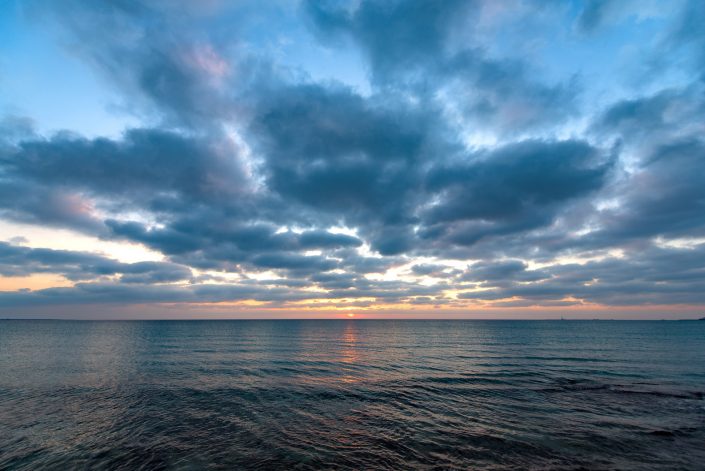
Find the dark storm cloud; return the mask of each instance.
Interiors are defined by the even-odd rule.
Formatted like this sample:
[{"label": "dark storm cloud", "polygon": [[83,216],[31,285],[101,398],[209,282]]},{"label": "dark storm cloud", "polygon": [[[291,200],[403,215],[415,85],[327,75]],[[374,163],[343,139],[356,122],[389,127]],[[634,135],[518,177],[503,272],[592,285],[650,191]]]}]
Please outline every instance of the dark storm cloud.
[{"label": "dark storm cloud", "polygon": [[661,236],[667,238],[705,235],[705,190],[700,178],[705,172],[705,142],[702,137],[702,130],[705,125],[705,97],[702,86],[694,84],[685,88],[666,90],[650,96],[618,102],[605,111],[594,128],[603,136],[617,136],[624,147],[639,157],[634,169],[614,183],[607,196],[618,199],[619,205],[601,210],[594,217],[600,228],[585,236],[585,243],[607,246],[617,245],[625,241]]},{"label": "dark storm cloud", "polygon": [[342,34],[349,34],[367,53],[374,73],[382,80],[388,80],[390,75],[396,74],[405,69],[410,72],[427,72],[428,64],[436,62],[447,45],[446,40],[452,32],[452,27],[466,27],[468,23],[463,22],[464,16],[477,8],[476,2],[451,0],[440,3],[426,0],[416,2],[388,1],[379,2],[363,1],[355,8],[336,2],[321,2],[309,1],[305,2],[306,10],[321,33],[329,37]]},{"label": "dark storm cloud", "polygon": [[88,139],[69,134],[59,134],[49,139],[35,137],[0,150],[0,168],[3,177],[0,181],[0,209],[6,216],[20,221],[38,222],[99,232],[105,229],[93,213],[93,205],[101,205],[109,210],[181,211],[193,209],[200,205],[214,205],[232,209],[237,206],[231,203],[238,197],[244,198],[248,190],[236,149],[217,136],[187,137],[172,132],[153,129],[128,130],[120,141],[102,138]]},{"label": "dark storm cloud", "polygon": [[[574,264],[559,265],[540,269],[542,276],[532,277],[532,271],[518,269],[508,278],[501,278],[499,287],[487,276],[486,285],[495,287],[488,290],[462,293],[459,297],[463,299],[484,300],[490,301],[515,297],[523,299],[525,303],[536,305],[547,305],[552,300],[568,297],[587,302],[611,305],[677,304],[700,304],[704,302],[705,248],[702,244],[694,248],[683,249],[652,246],[640,249],[638,253],[628,252],[621,258],[609,258],[580,265]],[[510,283],[501,283],[502,280],[517,280]],[[523,280],[532,279],[537,281],[527,283]]]},{"label": "dark storm cloud", "polygon": [[[705,96],[700,85],[692,84],[680,89],[667,89],[648,96],[615,102],[598,116],[592,128],[595,138],[614,146],[606,163],[617,156],[616,152],[629,155],[629,163],[615,161],[598,191],[593,193],[593,201],[581,200],[556,215],[551,226],[545,226],[541,232],[495,233],[493,237],[480,240],[465,252],[466,257],[526,257],[528,253],[535,260],[549,262],[555,256],[582,253],[586,256],[594,256],[607,249],[648,245],[653,237],[673,238],[702,236],[705,225],[703,202],[704,197],[700,177],[705,171],[703,167],[704,144],[701,131],[705,125]],[[550,211],[528,211],[529,215],[550,214]]]},{"label": "dark storm cloud", "polygon": [[[428,173],[426,186],[433,195],[434,204],[423,208],[420,212],[421,225],[418,230],[418,235],[427,247],[427,252],[450,258],[473,258],[478,255],[456,250],[458,246],[470,247],[488,240],[497,240],[503,251],[512,249],[507,237],[518,237],[519,252],[525,254],[530,245],[530,232],[554,225],[571,207],[601,188],[608,179],[616,157],[613,151],[601,151],[582,141],[547,142],[541,141],[521,141],[513,144],[434,168]],[[484,247],[477,250],[483,259],[493,252]]]},{"label": "dark storm cloud", "polygon": [[70,277],[82,276],[89,277],[97,275],[111,275],[118,272],[120,264],[109,259],[93,254],[68,251],[45,249],[36,249],[8,244],[0,241],[0,272],[6,276],[25,276],[35,273],[63,273]]},{"label": "dark storm cloud", "polygon": [[299,247],[298,236],[289,232],[277,234],[275,225],[248,221],[212,220],[208,210],[204,210],[207,214],[186,215],[162,228],[152,228],[140,223],[109,220],[106,223],[116,235],[140,242],[171,255],[179,255],[199,251],[219,253],[219,257],[237,261],[241,260],[249,253],[295,250]]},{"label": "dark storm cloud", "polygon": [[[447,124],[434,118],[442,111],[426,99],[422,106],[409,104],[392,92],[365,98],[340,85],[295,83],[271,77],[261,83],[228,83],[231,89],[246,90],[252,118],[250,143],[264,158],[262,170],[273,199],[248,201],[236,187],[247,187],[237,158],[222,157],[237,152],[210,126],[204,140],[151,130],[131,130],[122,142],[55,138],[47,144],[23,143],[19,154],[46,154],[47,163],[31,161],[13,171],[24,178],[46,181],[55,178],[74,188],[92,184],[103,193],[119,190],[139,192],[142,184],[152,192],[137,208],[164,214],[166,228],[149,229],[139,223],[107,221],[109,231],[116,235],[139,241],[171,254],[195,252],[222,237],[232,240],[234,260],[245,258],[239,251],[258,250],[274,237],[258,234],[255,245],[246,246],[236,230],[213,229],[213,220],[234,218],[262,219],[262,209],[281,198],[287,202],[286,213],[264,215],[285,224],[304,221],[304,225],[340,221],[358,227],[373,249],[384,255],[397,255],[413,250],[417,244],[414,230],[419,202],[434,195],[422,193],[426,171],[459,153],[462,147]],[[496,86],[495,92],[507,96],[517,89],[531,91],[513,81],[523,78],[523,67],[487,61],[479,53],[466,51],[447,55],[442,51],[453,23],[471,11],[467,5],[449,2],[439,9],[433,5],[392,2],[386,5],[364,2],[355,12],[348,29],[361,40],[370,55],[390,62],[382,68],[403,70],[404,63],[394,64],[395,59],[414,57],[427,75],[447,76],[460,85],[469,79],[476,87]],[[63,14],[75,34],[88,35],[84,28],[103,28],[86,47],[99,66],[111,74],[116,60],[142,77],[147,69],[158,76],[160,94],[148,79],[137,83],[140,89],[162,107],[178,108],[180,114],[199,113],[182,103],[188,97],[210,97],[218,87],[205,90],[208,82],[189,62],[163,62],[175,55],[174,49],[190,51],[190,46],[162,40],[150,42],[147,52],[140,47],[147,37],[166,35],[173,12],[159,13],[151,4],[132,6],[128,3],[110,12],[96,5],[76,7]],[[498,229],[479,229],[479,233],[523,231],[550,222],[550,217],[514,222]],[[135,42],[132,35],[114,37],[105,33],[133,17],[139,20],[127,30],[136,30],[141,41]],[[470,244],[476,237],[458,229],[453,243]],[[385,40],[379,25],[388,23],[395,41]],[[200,83],[172,92],[172,83]],[[408,35],[419,28],[430,33],[423,38]],[[332,12],[312,12],[319,23]],[[202,143],[213,138],[222,145],[207,147]],[[95,21],[76,25],[77,20],[88,17]],[[385,50],[389,47],[398,48],[397,55]],[[445,192],[437,183],[432,192]],[[105,40],[107,48],[96,47]],[[422,231],[426,237],[434,231]]]},{"label": "dark storm cloud", "polygon": [[446,93],[454,106],[476,128],[487,127],[495,131],[512,133],[553,123],[572,114],[576,109],[575,101],[579,88],[575,80],[556,84],[546,84],[534,79],[529,65],[520,60],[492,58],[481,48],[466,44],[466,35],[472,31],[478,21],[483,2],[454,1],[437,2],[425,1],[363,1],[355,8],[351,9],[338,3],[307,1],[304,7],[324,39],[349,38],[360,47],[369,59],[374,85],[387,92],[404,91],[429,104],[439,92]]},{"label": "dark storm cloud", "polygon": [[120,279],[123,283],[136,283],[145,284],[174,282],[188,280],[192,277],[192,271],[187,267],[173,263],[155,262],[137,262],[139,263],[128,264],[122,268],[122,275]]},{"label": "dark storm cloud", "polygon": [[359,274],[378,273],[382,273],[395,266],[403,263],[402,259],[393,256],[379,257],[362,256],[354,252],[348,251],[339,251],[335,254],[341,257],[342,261],[339,267],[353,273]]},{"label": "dark storm cloud", "polygon": [[[340,262],[326,256],[331,254],[337,257],[342,256],[336,249],[343,247],[352,247],[359,246],[361,242],[354,237],[320,231],[310,231],[299,234],[289,232],[275,233],[272,227],[264,226],[250,226],[225,228],[219,232],[205,230],[197,234],[190,230],[190,226],[185,227],[183,232],[178,233],[170,229],[144,231],[143,227],[137,224],[117,225],[113,222],[108,223],[115,229],[115,233],[134,241],[140,241],[171,256],[174,261],[203,269],[223,271],[262,270],[286,270],[289,276],[295,278],[304,277],[310,273],[323,272],[337,268]],[[303,251],[316,249],[327,251],[322,255],[302,255]]]},{"label": "dark storm cloud", "polygon": [[622,204],[615,208],[602,211],[599,216],[602,229],[592,234],[591,238],[607,237],[612,242],[620,238],[640,238],[657,236],[674,237],[700,236],[705,235],[705,188],[702,183],[702,177],[705,173],[705,143],[698,140],[688,139],[683,141],[670,142],[655,148],[642,167],[627,180],[621,189]]},{"label": "dark storm cloud", "polygon": [[464,220],[480,219],[484,221],[521,219],[527,214],[545,213],[555,203],[562,203],[601,187],[611,163],[599,158],[595,149],[585,142],[571,141],[552,143],[536,141],[525,141],[493,151],[487,156],[479,156],[471,162],[444,166],[433,170],[428,177],[428,187],[442,195],[441,203],[431,208],[425,217],[432,224]]},{"label": "dark storm cloud", "polygon": [[299,245],[303,248],[308,248],[312,249],[323,248],[350,247],[359,247],[362,243],[362,241],[356,237],[350,236],[345,234],[325,232],[326,231],[308,231],[303,233],[298,237],[299,241]]},{"label": "dark storm cloud", "polygon": [[[436,141],[432,131],[439,131],[428,114],[421,109],[381,98],[368,100],[343,87],[312,85],[284,85],[274,94],[270,94],[258,104],[258,111],[253,124],[253,130],[260,138],[259,147],[267,157],[265,168],[270,188],[282,195],[324,211],[330,211],[352,216],[360,215],[394,223],[409,213],[409,196],[419,185],[418,165],[430,157],[430,151],[451,151],[450,145]],[[437,148],[445,144],[449,149]]]},{"label": "dark storm cloud", "polygon": [[698,84],[693,84],[683,88],[674,88],[663,90],[653,95],[619,101],[613,104],[599,116],[593,126],[594,130],[604,136],[616,136],[629,144],[633,143],[638,145],[659,143],[673,139],[677,135],[681,137],[686,134],[698,131],[698,127],[705,121],[705,96],[703,87]]},{"label": "dark storm cloud", "polygon": [[[583,142],[521,142],[492,153],[481,163],[474,162],[483,156],[464,155],[460,143],[449,138],[450,131],[436,123],[429,109],[407,105],[389,98],[363,98],[347,89],[307,85],[283,88],[261,105],[254,129],[262,138],[260,149],[268,156],[265,166],[270,189],[319,211],[341,215],[346,223],[360,227],[363,236],[370,240],[373,249],[384,255],[395,255],[411,251],[418,245],[412,226],[419,223],[419,207],[426,201],[440,195],[445,201],[431,212],[421,215],[423,223],[433,225],[458,220],[505,220],[501,226],[494,224],[489,227],[459,228],[452,243],[471,244],[485,235],[523,231],[550,223],[554,212],[571,199],[599,188],[610,165],[599,162],[597,150]],[[420,231],[425,239],[443,234],[446,228],[424,227]]]},{"label": "dark storm cloud", "polygon": [[478,282],[485,282],[491,284],[506,281],[534,281],[546,278],[547,276],[542,270],[527,270],[528,264],[521,260],[502,260],[500,261],[485,261],[474,264],[467,269],[466,273],[461,276],[462,280]]},{"label": "dark storm cloud", "polygon": [[30,224],[64,227],[68,227],[91,233],[100,233],[103,229],[102,222],[89,212],[90,205],[77,194],[68,189],[54,188],[43,185],[36,182],[14,181],[6,177],[0,180],[0,217],[7,219]]},{"label": "dark storm cloud", "polygon": [[282,269],[301,270],[326,271],[336,268],[336,262],[321,257],[290,254],[263,254],[252,259],[252,263],[257,267],[266,268]]},{"label": "dark storm cloud", "polygon": [[2,156],[0,163],[7,174],[18,178],[37,181],[61,187],[68,187],[89,192],[118,195],[153,194],[175,191],[196,201],[207,201],[228,195],[235,195],[244,190],[245,182],[236,148],[222,148],[225,144],[219,141],[217,136],[204,136],[200,138],[185,137],[176,133],[154,129],[135,129],[127,131],[120,141],[101,138],[87,139],[69,134],[59,134],[48,140],[22,140],[14,151]]},{"label": "dark storm cloud", "polygon": [[284,85],[259,102],[252,129],[259,140],[258,148],[267,157],[263,168],[269,188],[288,200],[340,220],[349,225],[360,228],[362,236],[370,241],[372,248],[384,255],[397,255],[412,249],[414,244],[411,226],[416,220],[415,208],[422,197],[423,174],[434,159],[441,161],[459,151],[459,143],[444,139],[448,131],[434,120],[429,109],[407,104],[396,97],[376,96],[366,99],[345,87],[313,85]]},{"label": "dark storm cloud", "polygon": [[0,242],[0,274],[7,276],[26,276],[36,273],[50,273],[59,274],[70,280],[88,280],[96,277],[120,275],[120,281],[127,283],[139,283],[144,284],[163,283],[189,280],[192,276],[191,270],[185,266],[167,262],[150,262],[122,263],[109,258],[89,253],[63,250],[56,250],[40,248],[31,248]]},{"label": "dark storm cloud", "polygon": [[310,277],[310,280],[322,288],[331,289],[346,289],[354,287],[355,285],[356,276],[348,273],[316,273]]}]

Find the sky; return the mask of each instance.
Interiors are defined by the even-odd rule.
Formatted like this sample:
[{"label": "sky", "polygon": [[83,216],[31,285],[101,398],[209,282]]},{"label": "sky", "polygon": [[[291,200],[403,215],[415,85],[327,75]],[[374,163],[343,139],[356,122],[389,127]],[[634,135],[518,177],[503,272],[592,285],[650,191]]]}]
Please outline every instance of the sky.
[{"label": "sky", "polygon": [[1,0],[0,5],[0,318],[400,318],[693,318],[705,316],[705,1],[698,0],[450,0],[308,1],[62,0]]}]

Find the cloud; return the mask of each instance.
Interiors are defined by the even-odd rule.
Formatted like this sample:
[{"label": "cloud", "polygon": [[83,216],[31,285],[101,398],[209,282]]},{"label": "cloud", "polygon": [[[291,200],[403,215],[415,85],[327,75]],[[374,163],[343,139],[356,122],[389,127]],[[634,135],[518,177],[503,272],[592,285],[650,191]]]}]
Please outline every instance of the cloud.
[{"label": "cloud", "polygon": [[573,77],[563,83],[548,84],[534,78],[534,71],[524,60],[492,57],[481,44],[466,44],[467,37],[476,25],[486,2],[448,1],[441,3],[426,1],[415,2],[393,1],[361,1],[352,9],[333,2],[308,2],[304,3],[306,10],[324,41],[348,38],[364,52],[369,61],[373,84],[386,94],[397,93],[409,94],[427,106],[437,101],[451,114],[463,117],[464,126],[473,129],[484,128],[500,134],[513,133],[552,124],[573,114],[577,108],[578,84]]},{"label": "cloud", "polygon": [[525,212],[539,213],[537,206],[547,207],[585,194],[601,187],[610,163],[598,157],[596,149],[584,142],[572,141],[556,142],[525,141],[492,151],[489,155],[480,155],[466,163],[445,166],[434,170],[428,175],[428,185],[431,190],[441,191],[441,202],[430,209],[426,216],[430,224],[468,219],[497,220],[518,218]]},{"label": "cloud", "polygon": [[617,136],[625,150],[633,155],[632,167],[609,189],[608,197],[619,203],[599,210],[594,219],[599,228],[586,236],[587,241],[605,246],[618,244],[625,239],[630,240],[661,236],[668,238],[701,236],[705,227],[704,208],[705,194],[699,177],[705,169],[705,142],[702,138],[702,132],[705,128],[705,103],[701,86],[696,84],[680,89],[668,89],[649,96],[615,103],[598,118],[595,128],[603,136]]},{"label": "cloud", "polygon": [[89,280],[107,276],[111,277],[118,275],[121,282],[147,284],[175,282],[189,280],[192,276],[192,272],[188,267],[168,262],[149,262],[123,263],[94,253],[38,248],[33,248],[9,244],[5,242],[0,242],[0,275],[7,276],[26,276],[37,273],[52,273],[61,275],[72,281]]},{"label": "cloud", "polygon": [[[187,137],[173,132],[153,129],[135,129],[127,131],[121,141],[102,138],[88,139],[69,134],[59,134],[49,139],[35,137],[4,148],[0,153],[0,166],[4,176],[0,184],[0,205],[5,216],[20,221],[39,222],[91,231],[97,233],[105,230],[99,216],[99,212],[143,210],[157,213],[164,211],[175,212],[195,206],[214,204],[225,207],[232,207],[228,201],[246,194],[249,182],[243,172],[236,147],[222,136]],[[12,198],[13,194],[22,198]]]},{"label": "cloud", "polygon": [[705,235],[705,192],[700,177],[705,170],[705,143],[698,140],[686,139],[657,147],[645,164],[625,181],[621,186],[621,204],[617,207],[601,211],[599,215],[602,229],[596,232],[592,237],[607,237],[613,240],[619,237],[638,238],[661,236],[670,238],[687,236],[694,237]]},{"label": "cloud", "polygon": [[583,31],[589,32],[593,30],[605,21],[605,17],[609,12],[609,10],[614,8],[615,4],[618,3],[608,0],[587,0],[583,9],[578,18],[578,26]]},{"label": "cloud", "polygon": [[452,0],[440,4],[424,0],[415,2],[390,1],[386,2],[362,1],[354,8],[334,2],[305,2],[305,8],[320,32],[327,37],[334,35],[348,35],[362,47],[368,56],[373,72],[379,80],[389,80],[391,75],[403,73],[405,69],[411,73],[424,72],[437,61],[444,50],[448,37],[452,32],[453,27],[465,27],[472,22],[462,22],[469,18],[476,6],[476,2],[468,2]]},{"label": "cloud", "polygon": [[701,2],[697,0],[688,0],[680,12],[676,23],[667,42],[668,46],[683,47],[690,48],[687,52],[686,56],[696,72],[701,83],[705,80],[705,52],[703,52],[703,46],[705,46],[705,33],[701,25],[705,18],[705,5]]},{"label": "cloud", "polygon": [[314,256],[263,254],[255,257],[251,262],[256,266],[264,268],[280,268],[294,270],[304,270],[308,271],[313,270],[317,272],[335,269],[336,265],[334,261]]},{"label": "cloud", "polygon": [[344,234],[325,232],[327,231],[309,231],[302,233],[299,237],[299,245],[303,248],[313,249],[318,248],[354,247],[358,247],[362,245],[362,241],[356,237]]},{"label": "cloud", "polygon": [[[461,293],[460,298],[492,301],[500,299],[519,298],[526,305],[550,305],[553,300],[572,299],[574,303],[594,303],[607,305],[700,304],[704,302],[703,262],[705,254],[705,247],[701,244],[693,248],[663,248],[652,245],[633,252],[629,252],[618,258],[612,257],[579,265],[575,264],[564,264],[541,269],[539,277],[517,264],[509,268],[505,261],[493,266],[482,266],[484,270],[489,269],[496,273],[504,272],[501,277],[495,278],[479,272],[477,279],[485,281],[486,290]],[[470,268],[467,273],[474,273]]]},{"label": "cloud", "polygon": [[473,245],[487,237],[522,233],[551,225],[559,214],[576,198],[583,197],[603,187],[613,162],[613,156],[602,154],[585,142],[573,141],[556,142],[522,141],[474,157],[465,162],[455,163],[434,169],[428,174],[427,185],[434,194],[435,204],[423,209],[421,218],[425,225],[420,233],[426,241],[442,240],[455,245]]},{"label": "cloud", "polygon": [[[84,303],[192,303],[253,300],[279,307],[310,300],[349,306],[381,304],[559,306],[587,303],[609,304],[702,303],[702,273],[694,264],[703,251],[694,239],[705,236],[703,176],[705,112],[701,77],[693,69],[697,58],[699,6],[692,2],[676,13],[635,9],[636,2],[584,2],[579,10],[523,1],[511,12],[492,2],[363,1],[351,3],[304,2],[297,8],[250,3],[222,4],[203,10],[185,2],[119,2],[115,4],[70,0],[60,6],[31,3],[32,11],[59,30],[59,38],[108,83],[140,123],[117,138],[86,138],[73,130],[46,136],[35,131],[31,120],[12,116],[0,124],[0,218],[48,228],[62,226],[106,241],[138,243],[163,255],[163,262],[122,263],[104,255],[0,244],[0,275],[17,277],[50,272],[77,283],[73,287],[0,294],[3,306]],[[637,11],[649,17],[662,28],[652,52],[670,41],[679,51],[667,63],[682,74],[678,80],[655,79],[648,93],[590,90],[595,103],[584,103],[582,92],[593,85],[580,74],[570,51],[595,50],[604,26],[634,16]],[[320,78],[314,51],[341,59],[352,50],[362,55],[368,82],[362,85]],[[547,15],[567,21],[553,27],[551,39],[568,48],[562,57],[531,27],[516,52],[502,32],[506,20],[529,25]],[[282,37],[273,40],[260,25],[282,25]],[[306,54],[286,54],[301,46]]]},{"label": "cloud", "polygon": [[527,270],[528,264],[522,260],[501,260],[499,261],[484,261],[474,264],[468,268],[465,274],[461,276],[461,280],[493,284],[511,281],[520,281],[524,282],[541,280],[549,277],[543,270]]}]

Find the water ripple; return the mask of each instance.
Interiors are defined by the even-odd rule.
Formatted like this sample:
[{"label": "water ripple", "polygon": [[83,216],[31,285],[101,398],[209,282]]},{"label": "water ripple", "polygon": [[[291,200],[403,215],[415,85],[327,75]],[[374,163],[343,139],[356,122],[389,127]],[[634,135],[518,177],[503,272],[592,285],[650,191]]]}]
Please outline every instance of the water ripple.
[{"label": "water ripple", "polygon": [[702,469],[705,453],[705,323],[613,322],[352,322],[298,321],[256,322],[46,322],[0,321],[0,469],[285,469],[558,469]]}]

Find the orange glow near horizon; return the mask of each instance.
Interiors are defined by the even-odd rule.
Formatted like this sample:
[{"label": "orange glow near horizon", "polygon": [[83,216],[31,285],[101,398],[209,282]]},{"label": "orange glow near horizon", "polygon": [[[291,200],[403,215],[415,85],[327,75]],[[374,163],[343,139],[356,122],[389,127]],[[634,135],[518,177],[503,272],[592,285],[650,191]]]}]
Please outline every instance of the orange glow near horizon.
[{"label": "orange glow near horizon", "polygon": [[38,290],[50,288],[69,287],[74,286],[74,283],[68,280],[62,276],[57,274],[38,273],[27,276],[0,276],[0,292],[16,291],[21,290]]},{"label": "orange glow near horizon", "polygon": [[[322,318],[342,318],[346,319],[408,316],[429,318],[458,317],[478,317],[531,314],[539,316],[543,313],[551,315],[562,313],[580,315],[608,313],[615,310],[614,306],[591,303],[572,298],[565,298],[564,301],[573,301],[577,304],[567,306],[531,305],[513,307],[499,304],[500,302],[522,301],[514,298],[490,301],[473,301],[453,299],[442,300],[435,304],[389,303],[377,303],[374,298],[317,299],[317,297],[288,303],[274,303],[252,299],[218,302],[197,302],[157,303],[151,305],[157,310],[167,308],[173,312],[177,309],[184,313],[199,311],[219,316],[226,315],[259,317],[261,315],[288,318],[299,316]],[[10,292],[24,289],[35,290],[60,287],[72,287],[74,283],[57,274],[35,274],[27,277],[14,277],[0,276],[0,292]],[[692,312],[698,314],[702,306],[677,304],[669,305],[620,306],[617,310],[626,313],[655,313],[662,312],[679,313]],[[127,312],[140,304],[135,304],[126,308]]]},{"label": "orange glow near horizon", "polygon": [[[138,306],[145,306],[147,311],[166,313],[173,317],[206,318],[210,317],[227,318],[331,318],[335,319],[416,318],[436,319],[449,318],[496,318],[556,316],[599,317],[615,312],[623,316],[671,317],[686,314],[695,318],[702,317],[703,306],[687,305],[639,305],[614,307],[607,305],[596,304],[565,296],[561,301],[576,302],[572,305],[523,305],[512,306],[508,303],[525,301],[516,297],[491,301],[473,300],[464,300],[451,297],[430,304],[407,302],[387,303],[379,302],[374,298],[316,298],[320,293],[312,292],[309,299],[286,302],[274,302],[251,299],[217,302],[165,302],[148,305],[134,304],[124,306],[123,312],[131,312]],[[71,287],[74,283],[57,274],[35,274],[30,276],[16,277],[0,276],[0,292],[15,292],[28,289],[34,291],[50,288]],[[122,315],[117,313],[114,317],[118,318]]]}]

